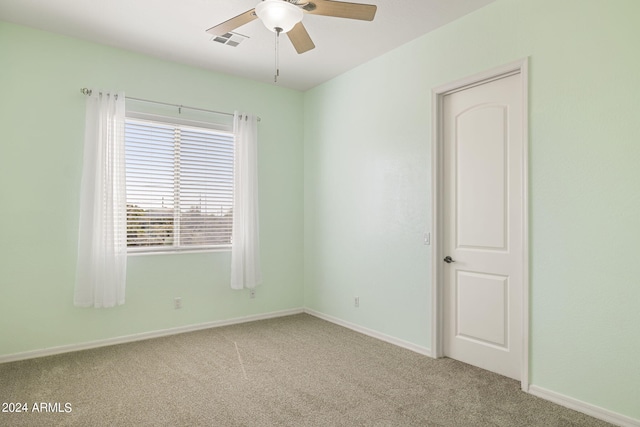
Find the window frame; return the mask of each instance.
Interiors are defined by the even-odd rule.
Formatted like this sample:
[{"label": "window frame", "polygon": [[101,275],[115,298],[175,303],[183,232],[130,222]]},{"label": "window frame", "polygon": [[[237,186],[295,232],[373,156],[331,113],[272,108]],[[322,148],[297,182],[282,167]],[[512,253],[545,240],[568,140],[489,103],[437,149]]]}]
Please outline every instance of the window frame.
[{"label": "window frame", "polygon": [[[174,127],[174,133],[176,129],[185,129],[192,132],[204,131],[202,132],[217,134],[223,138],[230,138],[233,149],[231,156],[231,212],[233,205],[233,199],[235,195],[234,175],[235,159],[235,142],[236,136],[233,131],[233,126],[220,123],[214,123],[156,114],[146,113],[135,111],[127,111],[125,117],[125,154],[127,150],[126,127],[131,122],[156,124],[160,127]],[[129,246],[129,233],[127,232],[127,255],[146,255],[180,253],[213,252],[231,252],[232,244],[232,233],[233,215],[229,219],[230,234],[228,243],[222,244],[212,244],[196,245],[182,244],[176,245],[174,241],[171,245],[139,246]],[[171,232],[176,233],[175,224],[179,224],[183,216],[185,207],[180,205],[180,190],[176,191],[176,170],[173,174],[173,190],[174,196],[172,202],[174,213],[172,220],[173,227]],[[127,185],[127,231],[129,230],[129,189]],[[180,146],[174,150],[174,159],[180,158]],[[128,175],[129,171],[125,160],[125,170]],[[175,207],[177,202],[177,210]]]}]

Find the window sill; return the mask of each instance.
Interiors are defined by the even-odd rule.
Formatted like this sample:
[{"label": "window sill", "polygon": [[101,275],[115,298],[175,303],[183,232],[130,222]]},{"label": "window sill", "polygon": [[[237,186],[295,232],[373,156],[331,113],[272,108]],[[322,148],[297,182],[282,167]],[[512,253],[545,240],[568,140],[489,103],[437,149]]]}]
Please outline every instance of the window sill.
[{"label": "window sill", "polygon": [[205,253],[231,252],[231,246],[224,246],[226,247],[212,248],[190,249],[168,250],[162,250],[140,251],[128,251],[127,254],[128,257],[132,256],[134,257],[152,255],[169,255],[182,254]]}]

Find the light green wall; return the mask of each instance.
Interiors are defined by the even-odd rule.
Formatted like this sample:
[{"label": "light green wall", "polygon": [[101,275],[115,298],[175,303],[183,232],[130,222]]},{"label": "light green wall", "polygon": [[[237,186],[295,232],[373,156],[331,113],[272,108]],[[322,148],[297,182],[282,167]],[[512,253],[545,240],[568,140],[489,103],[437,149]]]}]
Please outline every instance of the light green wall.
[{"label": "light green wall", "polygon": [[[302,93],[162,61],[120,50],[0,22],[0,303],[0,355],[109,338],[181,326],[303,307],[303,143]],[[261,115],[259,155],[261,239],[264,283],[257,291],[257,299],[250,299],[247,292],[230,290],[230,252],[142,256],[129,257],[126,304],[117,308],[100,310],[74,308],[72,304],[75,269],[83,137],[85,97],[79,92],[81,87],[123,90],[130,96],[232,112],[236,109]],[[183,297],[183,308],[175,311],[172,299],[177,296]]]},{"label": "light green wall", "polygon": [[[640,267],[637,244],[640,239],[640,119],[640,56],[638,52],[640,4],[637,0],[500,0],[305,93],[305,304],[312,309],[428,348],[430,344],[430,247],[422,246],[422,234],[430,225],[431,88],[525,57],[530,57],[530,194],[531,384],[637,419],[640,415],[638,400],[640,337]],[[360,296],[360,308],[353,308],[353,296]]]}]

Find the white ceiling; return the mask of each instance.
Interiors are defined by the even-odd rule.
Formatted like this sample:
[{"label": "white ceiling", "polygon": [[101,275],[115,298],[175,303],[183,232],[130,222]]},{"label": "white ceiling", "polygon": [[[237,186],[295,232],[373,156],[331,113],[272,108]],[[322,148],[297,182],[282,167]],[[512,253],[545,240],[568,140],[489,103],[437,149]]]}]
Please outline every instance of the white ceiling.
[{"label": "white ceiling", "polygon": [[[249,37],[236,48],[211,41],[212,37],[204,31],[209,28],[254,7],[260,0],[0,0],[0,19],[178,62],[268,83],[274,83],[275,55],[275,36],[258,20],[238,28],[234,31]],[[317,48],[300,55],[295,52],[287,37],[280,39],[280,75],[277,85],[299,90],[307,90],[367,61],[494,1],[490,0],[354,0],[358,2],[374,4],[378,7],[376,17],[372,22],[305,14],[303,22]]]}]

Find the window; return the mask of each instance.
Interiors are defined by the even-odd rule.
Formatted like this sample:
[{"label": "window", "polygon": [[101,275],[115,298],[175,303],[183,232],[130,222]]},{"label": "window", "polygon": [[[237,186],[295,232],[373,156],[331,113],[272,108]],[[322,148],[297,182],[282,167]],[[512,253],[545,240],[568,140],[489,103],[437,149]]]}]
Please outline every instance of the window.
[{"label": "window", "polygon": [[126,177],[127,207],[127,244],[129,252],[147,252],[228,248],[231,244],[233,191],[234,134],[209,128],[183,124],[171,119],[144,119],[128,114],[125,125]]}]

